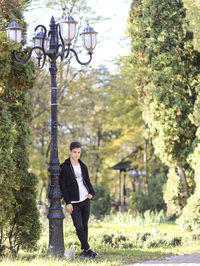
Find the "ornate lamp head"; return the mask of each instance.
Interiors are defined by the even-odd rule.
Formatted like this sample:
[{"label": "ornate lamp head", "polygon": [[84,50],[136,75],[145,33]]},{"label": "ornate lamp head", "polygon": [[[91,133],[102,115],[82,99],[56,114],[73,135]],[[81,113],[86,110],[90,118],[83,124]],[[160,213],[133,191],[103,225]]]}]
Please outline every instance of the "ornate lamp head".
[{"label": "ornate lamp head", "polygon": [[65,44],[69,45],[71,43],[75,36],[76,32],[76,27],[77,23],[74,19],[73,17],[68,14],[66,18],[62,21],[60,23],[61,35],[65,43]]},{"label": "ornate lamp head", "polygon": [[[36,35],[33,39],[34,45],[34,47],[38,47],[45,48],[44,49],[46,53],[47,50],[49,41],[42,28],[41,31],[38,33]],[[41,50],[36,48],[35,51],[38,56],[41,56],[42,55],[42,51]],[[43,46],[43,40],[44,42],[44,47]]]},{"label": "ornate lamp head", "polygon": [[11,41],[15,41],[20,42],[22,41],[22,30],[23,30],[15,20],[14,16],[13,19],[14,20],[10,23],[9,24],[7,28],[6,27],[7,36]]},{"label": "ornate lamp head", "polygon": [[98,33],[94,31],[94,29],[93,28],[89,26],[89,23],[86,28],[82,31],[84,32],[80,34],[82,38],[83,45],[86,50],[90,52],[92,52],[96,46],[97,42],[97,35]]}]

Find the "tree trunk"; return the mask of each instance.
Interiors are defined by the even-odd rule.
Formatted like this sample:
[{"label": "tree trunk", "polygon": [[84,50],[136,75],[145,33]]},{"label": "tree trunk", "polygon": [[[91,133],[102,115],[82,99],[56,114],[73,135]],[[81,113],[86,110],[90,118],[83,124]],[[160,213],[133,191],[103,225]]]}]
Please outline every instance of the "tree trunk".
[{"label": "tree trunk", "polygon": [[177,169],[178,169],[178,173],[181,179],[183,185],[183,189],[187,199],[189,196],[188,190],[188,186],[186,178],[184,173],[182,167],[178,166]]},{"label": "tree trunk", "polygon": [[101,132],[101,128],[98,128],[97,137],[97,146],[96,161],[96,173],[95,184],[97,184],[98,180],[101,161],[99,154],[99,152],[101,141],[102,136]]},{"label": "tree trunk", "polygon": [[38,201],[41,206],[42,203],[42,196],[43,188],[45,187],[45,183],[46,182],[42,181],[42,185],[39,193],[39,197]]}]

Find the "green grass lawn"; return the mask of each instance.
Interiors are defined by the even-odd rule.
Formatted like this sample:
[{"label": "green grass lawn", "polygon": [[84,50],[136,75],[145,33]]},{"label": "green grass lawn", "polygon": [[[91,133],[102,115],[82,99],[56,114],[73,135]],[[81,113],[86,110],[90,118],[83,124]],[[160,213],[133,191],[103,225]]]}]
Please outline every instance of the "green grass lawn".
[{"label": "green grass lawn", "polygon": [[[92,248],[99,253],[98,258],[89,260],[90,259],[82,259],[78,257],[80,250],[80,245],[70,218],[67,214],[64,223],[65,245],[65,249],[72,248],[76,250],[76,255],[75,259],[54,259],[50,257],[47,257],[48,239],[48,221],[45,217],[41,217],[43,228],[43,232],[40,240],[38,244],[38,251],[30,253],[22,251],[21,250],[15,259],[5,258],[1,261],[1,265],[16,265],[33,265],[44,266],[57,265],[61,266],[68,265],[122,265],[146,260],[163,258],[167,255],[195,253],[200,251],[200,240],[194,240],[194,238],[190,232],[182,232],[179,227],[179,226],[172,222],[167,222],[162,217],[158,218],[149,214],[143,219],[139,216],[135,218],[131,215],[118,213],[117,215],[108,216],[102,220],[98,220],[94,218],[90,218],[89,237],[90,243]],[[196,236],[199,239],[199,235]]]}]

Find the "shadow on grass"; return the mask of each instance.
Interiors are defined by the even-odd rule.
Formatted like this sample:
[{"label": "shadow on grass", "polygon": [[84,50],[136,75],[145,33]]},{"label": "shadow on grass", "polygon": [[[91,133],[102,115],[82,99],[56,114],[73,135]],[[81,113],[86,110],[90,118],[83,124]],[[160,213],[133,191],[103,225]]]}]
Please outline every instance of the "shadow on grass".
[{"label": "shadow on grass", "polygon": [[139,262],[142,261],[156,259],[161,259],[165,257],[165,256],[170,254],[162,253],[161,251],[149,250],[144,250],[138,249],[132,248],[134,249],[112,249],[104,251],[102,250],[97,250],[97,251],[99,255],[97,258],[93,259],[87,259],[89,258],[82,259],[78,257],[78,253],[75,258],[76,259],[70,260],[69,260],[61,258],[53,258],[44,253],[30,253],[18,254],[16,258],[14,259],[10,259],[14,262],[18,262],[21,261],[26,262],[33,263],[37,261],[43,261],[45,265],[49,261],[54,261],[56,266],[58,262],[63,263],[58,265],[76,265],[91,264],[91,260],[96,265],[122,265]]}]

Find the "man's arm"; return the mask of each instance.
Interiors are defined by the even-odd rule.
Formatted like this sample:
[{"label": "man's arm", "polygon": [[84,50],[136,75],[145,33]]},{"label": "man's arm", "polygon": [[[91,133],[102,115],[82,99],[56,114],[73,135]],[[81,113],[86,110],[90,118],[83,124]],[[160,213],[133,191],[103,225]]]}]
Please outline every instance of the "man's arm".
[{"label": "man's arm", "polygon": [[70,204],[71,204],[71,202],[69,198],[67,187],[65,183],[66,178],[66,174],[64,170],[64,168],[63,170],[61,166],[61,171],[59,177],[59,181],[60,189],[62,193],[63,198],[67,205]]},{"label": "man's arm", "polygon": [[62,168],[61,166],[61,170],[59,178],[60,190],[61,188],[62,195],[66,203],[66,210],[70,215],[73,211],[73,207],[69,198],[67,188],[65,182],[66,178],[65,177],[65,172]]}]

